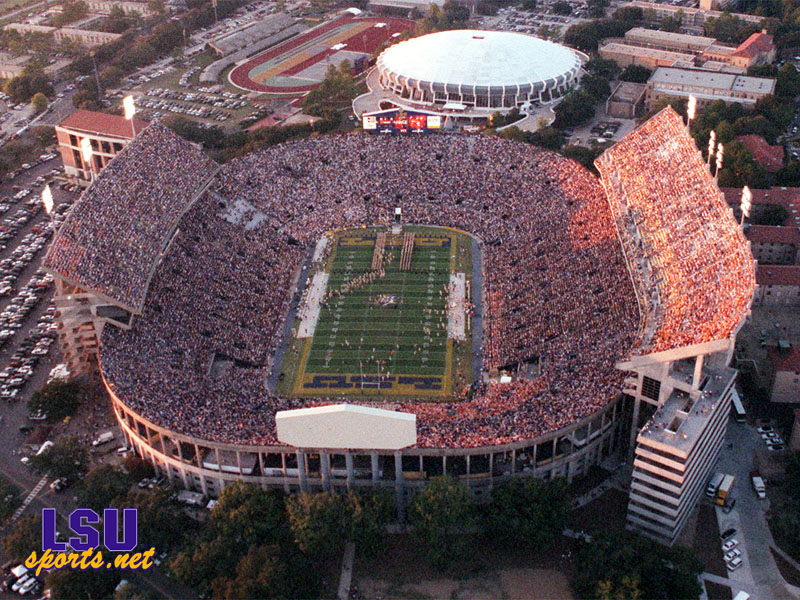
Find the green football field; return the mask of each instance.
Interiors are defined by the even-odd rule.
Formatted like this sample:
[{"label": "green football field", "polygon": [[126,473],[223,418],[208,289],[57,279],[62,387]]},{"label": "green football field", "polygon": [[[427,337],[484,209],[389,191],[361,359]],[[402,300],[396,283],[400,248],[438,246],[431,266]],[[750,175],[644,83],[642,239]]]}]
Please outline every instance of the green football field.
[{"label": "green football field", "polygon": [[299,361],[291,391],[297,395],[395,394],[406,395],[446,395],[452,391],[453,341],[448,339],[448,289],[451,273],[471,257],[471,239],[466,235],[447,229],[417,227],[403,232],[414,231],[415,239],[408,270],[401,270],[403,235],[387,235],[382,264],[383,275],[372,268],[378,230],[370,229],[334,233],[330,243],[332,247],[325,269],[328,274],[327,289],[312,336],[296,346]]}]

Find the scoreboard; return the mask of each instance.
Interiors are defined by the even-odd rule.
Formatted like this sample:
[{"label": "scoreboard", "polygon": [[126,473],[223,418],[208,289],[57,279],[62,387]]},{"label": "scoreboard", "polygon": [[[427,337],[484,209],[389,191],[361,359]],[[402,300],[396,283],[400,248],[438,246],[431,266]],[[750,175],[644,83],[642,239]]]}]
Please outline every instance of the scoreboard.
[{"label": "scoreboard", "polygon": [[362,117],[363,130],[374,133],[421,133],[440,130],[442,126],[442,117],[434,114],[403,110],[398,108],[371,113],[365,113]]}]

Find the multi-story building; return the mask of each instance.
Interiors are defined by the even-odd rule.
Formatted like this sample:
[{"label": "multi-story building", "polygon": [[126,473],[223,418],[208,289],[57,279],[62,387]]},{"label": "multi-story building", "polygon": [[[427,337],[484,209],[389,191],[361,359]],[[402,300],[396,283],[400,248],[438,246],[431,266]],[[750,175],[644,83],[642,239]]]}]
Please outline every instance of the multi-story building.
[{"label": "multi-story building", "polygon": [[762,265],[793,265],[800,264],[800,256],[797,251],[800,247],[800,229],[793,226],[780,227],[782,226],[749,225],[745,232],[750,243],[754,258]]},{"label": "multi-story building", "polygon": [[[57,138],[66,176],[83,185],[87,185],[132,139],[135,131],[140,132],[147,126],[147,122],[134,119],[133,122],[122,117],[98,112],[79,110],[68,117],[55,128]],[[81,145],[82,139],[90,139],[93,152],[92,164],[87,164],[83,159]]]},{"label": "multi-story building", "polygon": [[639,412],[641,402],[652,415],[636,437],[631,487],[627,518],[628,526],[665,544],[672,545],[680,534],[721,452],[737,371],[727,367],[729,350],[715,351],[710,347],[706,349],[696,348],[696,356],[666,356],[660,361],[630,366],[635,375],[628,380],[632,387],[627,392],[635,397],[634,416]]},{"label": "multi-story building", "polygon": [[776,79],[707,71],[699,69],[686,69],[671,67],[659,67],[651,77],[647,84],[646,103],[648,109],[656,103],[664,99],[687,98],[691,95],[697,98],[698,108],[702,109],[711,102],[721,100],[727,103],[739,103],[746,107],[752,107],[760,100],[774,93],[776,83]]},{"label": "multi-story building", "polygon": [[88,47],[92,47],[112,42],[121,37],[121,34],[108,32],[88,30],[66,27],[58,28],[50,26],[21,23],[12,23],[4,26],[4,29],[17,31],[21,33],[35,33],[52,34],[55,42],[58,43],[66,39],[78,42]]},{"label": "multi-story building", "polygon": [[800,401],[800,347],[794,345],[787,351],[771,350],[769,356],[772,366],[771,391],[771,402],[794,403]]},{"label": "multi-story building", "polygon": [[737,47],[720,44],[715,38],[688,34],[660,31],[637,27],[626,32],[623,38],[609,38],[600,45],[599,52],[602,57],[615,60],[620,65],[638,64],[653,69],[659,66],[689,65],[706,69],[743,73],[752,65],[772,63],[775,57],[776,51],[772,36],[764,31],[752,34],[748,39]]},{"label": "multi-story building", "polygon": [[710,10],[702,8],[679,6],[663,3],[659,3],[636,0],[623,5],[627,7],[637,7],[642,9],[645,20],[652,22],[657,22],[667,19],[673,19],[685,27],[701,27],[706,20],[712,18],[717,19],[726,14],[730,14],[746,23],[759,25],[765,17],[740,13],[725,13],[718,10]]},{"label": "multi-story building", "polygon": [[754,296],[753,305],[758,306],[800,306],[800,265],[759,265],[756,274],[756,281],[757,285]]}]

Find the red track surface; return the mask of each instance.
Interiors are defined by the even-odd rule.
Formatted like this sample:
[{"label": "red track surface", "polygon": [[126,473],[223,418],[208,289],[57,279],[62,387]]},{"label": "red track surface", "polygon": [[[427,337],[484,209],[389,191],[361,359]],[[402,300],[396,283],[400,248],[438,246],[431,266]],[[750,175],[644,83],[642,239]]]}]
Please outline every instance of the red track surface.
[{"label": "red track surface", "polygon": [[[394,34],[414,29],[415,23],[411,20],[391,18],[357,18],[352,15],[347,14],[306,32],[274,47],[269,50],[234,68],[230,74],[230,81],[240,87],[252,91],[274,93],[303,93],[313,89],[320,84],[292,87],[269,86],[257,83],[249,78],[249,74],[255,67],[284,54],[301,45],[305,44],[346,23],[386,23],[386,27],[380,28],[373,27],[361,32],[354,31],[352,36],[346,40],[347,45],[346,50],[371,54]],[[283,76],[294,75],[336,53],[335,50],[328,49],[294,66],[279,74]]]}]

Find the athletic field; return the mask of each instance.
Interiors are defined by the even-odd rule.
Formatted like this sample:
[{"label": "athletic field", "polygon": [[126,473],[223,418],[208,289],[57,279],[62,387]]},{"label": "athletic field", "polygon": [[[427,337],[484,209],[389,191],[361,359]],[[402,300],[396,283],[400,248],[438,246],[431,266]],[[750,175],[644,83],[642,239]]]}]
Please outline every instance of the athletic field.
[{"label": "athletic field", "polygon": [[[471,239],[464,234],[449,229],[406,227],[400,233],[393,233],[388,229],[367,229],[338,232],[328,238],[325,253],[311,270],[311,284],[298,317],[293,348],[296,356],[294,372],[288,391],[295,395],[361,395],[446,396],[452,394],[454,371],[462,369],[456,355],[463,353],[468,345],[465,339],[463,321],[465,288],[452,282],[464,278],[463,265],[471,263]],[[462,335],[454,334],[456,324],[461,326]]]}]

